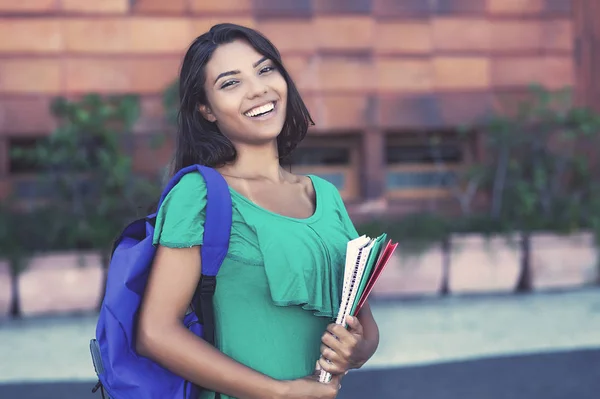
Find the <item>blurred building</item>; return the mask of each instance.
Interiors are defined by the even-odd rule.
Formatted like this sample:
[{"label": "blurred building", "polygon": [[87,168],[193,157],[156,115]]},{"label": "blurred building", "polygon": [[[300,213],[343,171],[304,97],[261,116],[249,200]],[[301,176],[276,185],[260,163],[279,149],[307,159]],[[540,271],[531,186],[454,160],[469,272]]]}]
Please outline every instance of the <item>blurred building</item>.
[{"label": "blurred building", "polygon": [[172,140],[157,150],[152,148],[153,137],[166,131],[161,103],[163,90],[174,80],[186,45],[216,22],[228,21],[254,27],[266,34],[279,48],[289,69],[308,105],[316,124],[296,156],[296,171],[320,174],[336,184],[349,204],[386,199],[402,211],[441,206],[450,199],[439,170],[434,166],[423,137],[437,134],[444,143],[442,157],[451,170],[465,162],[467,148],[455,140],[458,125],[478,121],[497,108],[500,102],[517,100],[532,81],[551,87],[575,86],[582,102],[600,105],[600,82],[593,79],[594,65],[600,69],[600,32],[593,16],[600,16],[600,0],[139,0],[0,0],[0,196],[12,191],[26,197],[33,172],[8,159],[11,149],[32,146],[36,140],[51,132],[55,124],[48,110],[51,97],[58,95],[74,96],[90,92],[111,93],[135,92],[143,96],[143,116],[136,127],[135,164],[139,171],[154,171],[168,162],[172,149]]}]

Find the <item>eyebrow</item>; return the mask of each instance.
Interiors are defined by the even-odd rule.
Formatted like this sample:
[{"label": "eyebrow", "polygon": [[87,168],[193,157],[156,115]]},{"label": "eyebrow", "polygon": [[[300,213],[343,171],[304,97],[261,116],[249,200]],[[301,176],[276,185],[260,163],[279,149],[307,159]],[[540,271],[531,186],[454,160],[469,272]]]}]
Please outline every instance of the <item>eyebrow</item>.
[{"label": "eyebrow", "polygon": [[[241,72],[238,70],[234,70],[230,71],[224,72],[218,75],[214,83],[216,84],[217,81],[223,77],[239,74]],[[253,64],[253,68],[257,68],[256,67],[264,62],[269,59],[269,58],[265,56]]]}]

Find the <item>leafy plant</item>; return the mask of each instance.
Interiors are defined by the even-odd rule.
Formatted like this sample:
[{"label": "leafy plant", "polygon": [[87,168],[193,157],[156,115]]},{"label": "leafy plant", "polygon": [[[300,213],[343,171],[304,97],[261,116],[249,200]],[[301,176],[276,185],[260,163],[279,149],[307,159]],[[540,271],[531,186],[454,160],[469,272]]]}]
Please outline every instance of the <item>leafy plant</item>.
[{"label": "leafy plant", "polygon": [[29,253],[24,241],[21,233],[22,220],[16,216],[5,200],[0,206],[0,218],[3,222],[0,225],[0,259],[5,260],[7,263],[10,281],[10,285],[11,293],[10,297],[9,314],[12,317],[20,317],[21,313],[20,296],[18,280],[18,276],[27,267]]},{"label": "leafy plant", "polygon": [[[410,214],[399,219],[374,220],[360,226],[359,231],[374,234],[385,230],[403,246],[402,253],[416,254],[438,244],[448,250],[448,237],[453,234],[472,233],[487,235],[504,235],[512,243],[517,235],[522,256],[521,269],[517,291],[528,291],[531,287],[530,253],[532,233],[540,230],[566,234],[581,229],[590,229],[596,233],[596,241],[600,243],[600,116],[588,109],[574,106],[569,89],[549,91],[537,85],[531,85],[529,100],[517,104],[514,112],[503,111],[493,116],[483,125],[463,130],[459,139],[464,139],[466,132],[479,131],[485,153],[469,160],[463,168],[453,173],[454,178],[444,184],[458,203],[459,215]],[[434,137],[430,142],[431,153],[437,169],[444,175],[451,170],[441,155],[441,142]],[[477,195],[485,196],[482,205],[474,203]]]},{"label": "leafy plant", "polygon": [[440,243],[447,238],[450,232],[450,227],[449,220],[441,215],[430,213],[416,213],[414,214],[408,214],[400,218],[374,219],[358,225],[357,230],[362,234],[373,236],[378,236],[382,232],[386,232],[391,239],[398,242],[400,253],[407,256],[415,256],[424,252],[432,246]]},{"label": "leafy plant", "polygon": [[574,106],[569,89],[552,92],[534,84],[531,88],[531,99],[519,104],[516,113],[496,115],[484,128],[485,166],[486,173],[485,186],[490,194],[489,217],[509,230],[521,232],[524,257],[518,290],[525,291],[531,289],[529,265],[530,236],[534,231],[543,230],[565,233],[599,224],[597,195],[599,191],[598,168],[593,166],[597,159],[600,140],[600,117],[590,110]]},{"label": "leafy plant", "polygon": [[163,104],[167,121],[171,125],[176,125],[177,121],[178,112],[179,106],[179,82],[177,78],[176,80],[169,85],[166,89],[163,94]]},{"label": "leafy plant", "polygon": [[589,110],[574,107],[568,90],[550,92],[534,85],[531,90],[534,97],[531,101],[522,103],[515,117],[497,117],[488,126],[486,148],[491,156],[487,158],[490,162],[490,171],[494,173],[490,212],[490,216],[510,218],[518,229],[532,230],[549,227],[555,230],[568,230],[582,227],[583,220],[591,217],[589,206],[593,198],[592,193],[596,190],[598,173],[592,166],[594,161],[600,136],[600,117]]},{"label": "leafy plant", "polygon": [[[469,154],[469,167],[463,167],[450,169],[449,165],[444,161],[443,152],[443,141],[440,135],[433,135],[428,138],[428,148],[435,165],[436,170],[445,180],[445,176],[451,175],[452,177],[444,181],[440,181],[439,185],[448,189],[453,198],[458,204],[462,215],[469,217],[474,211],[474,202],[478,194],[481,190],[482,183],[484,176],[484,171],[475,163],[473,163],[473,154]],[[457,144],[464,151],[470,148],[474,135],[473,131],[466,129],[462,129],[458,131]]]},{"label": "leafy plant", "polygon": [[157,198],[159,186],[152,180],[134,173],[131,157],[127,154],[133,143],[132,128],[139,116],[139,99],[133,95],[104,97],[91,93],[77,102],[58,97],[52,104],[51,109],[59,123],[55,132],[30,151],[15,152],[12,156],[25,158],[41,166],[39,198],[54,209],[56,226],[63,234],[53,237],[53,246],[100,250],[105,275],[108,264],[112,243],[127,221],[145,212],[149,203]]},{"label": "leafy plant", "polygon": [[22,315],[19,286],[19,275],[27,269],[30,259],[38,251],[48,248],[49,242],[48,237],[55,233],[55,226],[52,222],[53,215],[48,207],[40,207],[33,209],[27,209],[22,206],[13,198],[8,197],[0,202],[0,241],[0,259],[7,262],[10,281],[10,296],[9,315],[16,318]]}]

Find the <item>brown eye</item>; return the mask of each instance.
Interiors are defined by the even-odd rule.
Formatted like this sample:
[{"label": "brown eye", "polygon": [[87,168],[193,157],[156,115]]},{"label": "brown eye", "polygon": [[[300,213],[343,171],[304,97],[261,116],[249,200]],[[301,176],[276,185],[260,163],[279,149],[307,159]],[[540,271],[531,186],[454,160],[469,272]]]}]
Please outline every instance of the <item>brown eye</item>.
[{"label": "brown eye", "polygon": [[274,66],[266,66],[260,70],[260,74],[262,74],[270,72],[276,69]]},{"label": "brown eye", "polygon": [[230,80],[231,81],[227,81],[222,84],[220,88],[223,89],[224,89],[233,85],[237,82],[236,81]]}]

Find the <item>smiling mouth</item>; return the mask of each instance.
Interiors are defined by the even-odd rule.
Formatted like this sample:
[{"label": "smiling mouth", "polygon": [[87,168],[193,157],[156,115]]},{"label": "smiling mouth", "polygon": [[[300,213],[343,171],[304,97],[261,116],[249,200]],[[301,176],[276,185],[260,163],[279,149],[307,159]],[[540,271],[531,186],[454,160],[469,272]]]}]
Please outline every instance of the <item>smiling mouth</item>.
[{"label": "smiling mouth", "polygon": [[266,115],[274,111],[276,102],[274,101],[254,108],[244,113],[244,115],[249,117],[254,118]]}]

